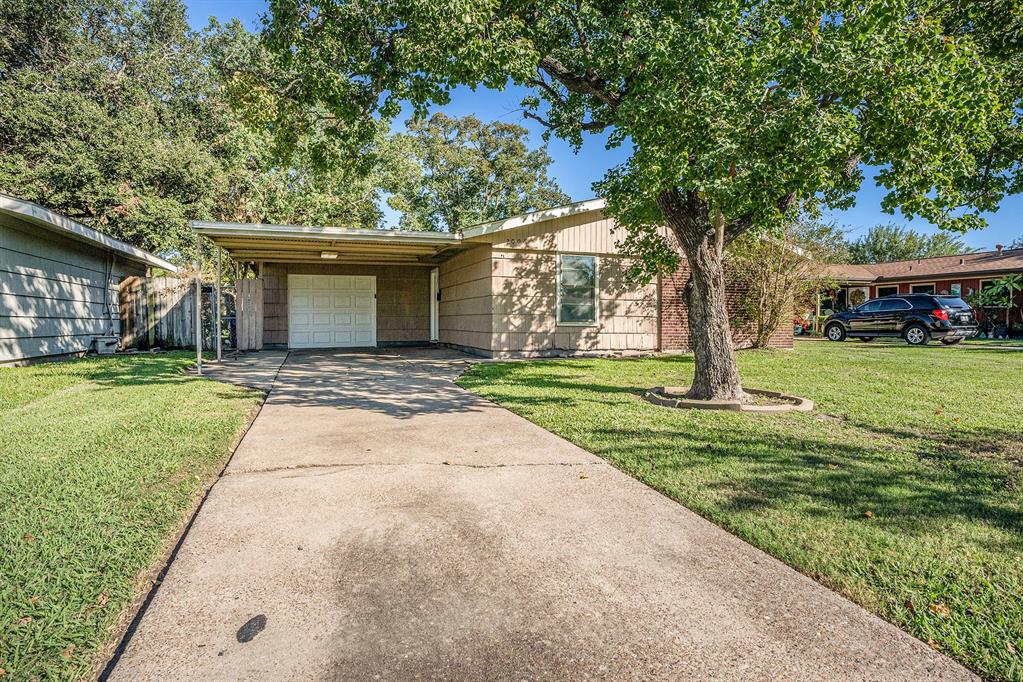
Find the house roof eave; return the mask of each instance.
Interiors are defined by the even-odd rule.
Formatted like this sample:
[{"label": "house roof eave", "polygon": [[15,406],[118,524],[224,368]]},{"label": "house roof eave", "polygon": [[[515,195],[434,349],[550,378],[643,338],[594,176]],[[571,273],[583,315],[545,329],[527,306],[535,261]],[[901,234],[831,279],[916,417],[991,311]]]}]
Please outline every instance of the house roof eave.
[{"label": "house roof eave", "polygon": [[33,202],[0,193],[0,213],[8,215],[20,220],[62,235],[76,241],[88,244],[116,254],[127,260],[177,273],[178,269],[175,265],[149,252],[116,239],[91,228],[62,214],[53,211]]},{"label": "house roof eave", "polygon": [[557,219],[562,217],[601,210],[605,208],[607,202],[602,198],[594,198],[565,205],[521,214],[498,220],[482,223],[464,228],[459,231],[462,237],[467,240],[497,232],[501,232],[539,223]]}]

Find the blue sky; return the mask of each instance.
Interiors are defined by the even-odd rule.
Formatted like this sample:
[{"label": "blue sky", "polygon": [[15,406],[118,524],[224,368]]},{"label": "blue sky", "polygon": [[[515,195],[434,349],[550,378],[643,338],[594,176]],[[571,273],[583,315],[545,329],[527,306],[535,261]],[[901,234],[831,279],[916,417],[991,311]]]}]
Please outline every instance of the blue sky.
[{"label": "blue sky", "polygon": [[[627,153],[624,149],[605,150],[602,136],[589,136],[578,155],[564,142],[552,138],[548,150],[554,161],[550,172],[565,192],[576,201],[593,197],[592,183],[602,177],[605,171],[625,160]],[[474,92],[467,88],[460,88],[453,93],[452,102],[441,110],[450,115],[459,116],[472,114],[485,121],[498,120],[517,123],[529,129],[534,142],[540,145],[542,129],[538,123],[522,119],[519,104],[523,96],[523,90],[513,88],[500,92],[480,89]],[[857,196],[856,206],[851,209],[830,214],[853,238],[864,233],[873,225],[891,222],[925,232],[936,232],[936,228],[919,219],[908,221],[901,217],[885,214],[879,209],[882,193],[869,176]],[[997,243],[1007,244],[1023,234],[1023,195],[1008,198],[997,213],[986,215],[990,226],[985,230],[968,233],[964,239],[972,247],[989,251]],[[250,29],[257,30],[259,14],[266,11],[266,3],[261,0],[185,0],[192,25],[196,28],[204,27],[209,17],[215,15],[221,22],[237,17]],[[388,215],[392,222],[396,216]]]}]

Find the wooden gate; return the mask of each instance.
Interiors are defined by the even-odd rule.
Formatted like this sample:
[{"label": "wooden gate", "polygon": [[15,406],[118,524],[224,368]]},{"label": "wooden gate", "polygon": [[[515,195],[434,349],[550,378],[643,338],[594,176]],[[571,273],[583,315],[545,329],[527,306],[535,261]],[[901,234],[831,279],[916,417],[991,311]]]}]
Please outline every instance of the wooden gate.
[{"label": "wooden gate", "polygon": [[241,351],[262,349],[263,343],[263,278],[241,279],[236,281],[236,301],[237,349]]}]

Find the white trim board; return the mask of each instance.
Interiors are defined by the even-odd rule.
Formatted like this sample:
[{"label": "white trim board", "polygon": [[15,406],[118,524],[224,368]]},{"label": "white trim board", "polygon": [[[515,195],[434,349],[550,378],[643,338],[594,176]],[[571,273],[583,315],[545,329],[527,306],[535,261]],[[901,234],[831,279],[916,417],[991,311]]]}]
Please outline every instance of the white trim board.
[{"label": "white trim board", "polygon": [[195,232],[210,237],[221,237],[282,238],[339,241],[354,241],[439,244],[457,244],[462,240],[458,234],[435,232],[348,228],[324,226],[273,225],[267,224],[191,221],[190,225]]}]

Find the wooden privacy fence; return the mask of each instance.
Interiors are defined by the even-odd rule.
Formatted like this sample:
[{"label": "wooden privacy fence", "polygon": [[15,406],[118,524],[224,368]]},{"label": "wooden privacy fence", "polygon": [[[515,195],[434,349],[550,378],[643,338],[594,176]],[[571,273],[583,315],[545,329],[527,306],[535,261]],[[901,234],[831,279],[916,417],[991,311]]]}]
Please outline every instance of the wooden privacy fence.
[{"label": "wooden privacy fence", "polygon": [[[120,283],[120,315],[122,323],[122,348],[195,348],[195,279],[167,277],[128,277]],[[222,287],[223,308],[221,312],[223,348],[241,350],[260,350],[263,344],[263,284],[261,279],[244,279],[237,281],[235,285]],[[215,350],[216,293],[213,284],[202,284],[202,343],[205,350]]]},{"label": "wooden privacy fence", "polygon": [[[120,312],[122,323],[122,348],[194,348],[196,319],[195,280],[169,277],[144,278],[140,277],[128,277],[120,283]],[[209,284],[203,287],[203,347],[209,349],[214,347],[214,336],[211,309],[212,297]]]}]

